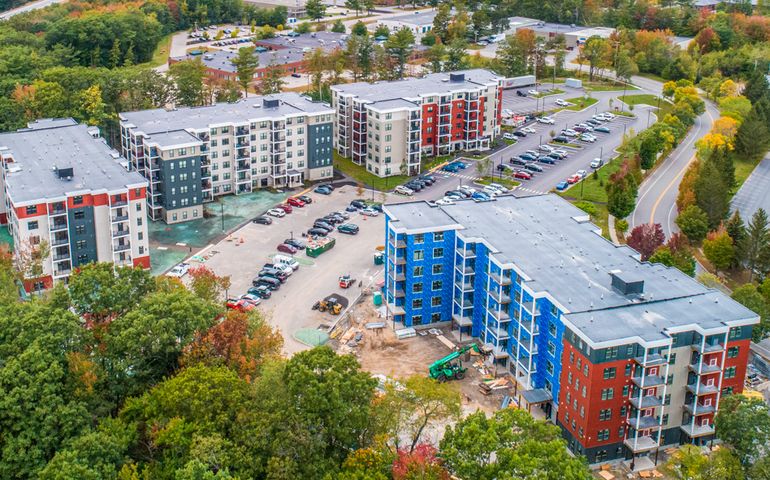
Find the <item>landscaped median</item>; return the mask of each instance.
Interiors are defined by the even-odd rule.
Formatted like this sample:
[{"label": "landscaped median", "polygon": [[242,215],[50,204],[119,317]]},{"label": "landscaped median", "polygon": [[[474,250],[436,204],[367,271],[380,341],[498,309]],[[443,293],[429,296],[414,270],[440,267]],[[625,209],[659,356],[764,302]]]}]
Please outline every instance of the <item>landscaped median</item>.
[{"label": "landscaped median", "polygon": [[599,101],[595,98],[591,97],[586,98],[582,97],[575,98],[567,99],[565,100],[573,105],[563,108],[566,110],[577,111],[581,111],[597,103]]},{"label": "landscaped median", "polygon": [[393,176],[382,178],[372,173],[367,171],[365,167],[354,164],[351,160],[341,156],[335,151],[333,157],[334,167],[346,175],[367,186],[382,191],[390,190],[407,181],[411,177],[402,175]]}]

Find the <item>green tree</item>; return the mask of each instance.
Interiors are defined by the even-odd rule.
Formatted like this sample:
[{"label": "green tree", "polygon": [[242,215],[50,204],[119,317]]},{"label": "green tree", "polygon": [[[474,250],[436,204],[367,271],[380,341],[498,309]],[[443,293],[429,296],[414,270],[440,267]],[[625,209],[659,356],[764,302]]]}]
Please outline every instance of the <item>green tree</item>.
[{"label": "green tree", "polygon": [[705,237],[708,232],[708,217],[702,209],[695,205],[691,205],[682,210],[676,220],[677,225],[688,239],[694,244],[699,244]]},{"label": "green tree", "polygon": [[768,98],[770,95],[770,87],[763,71],[757,68],[753,71],[748,80],[742,93],[752,104],[755,104],[764,98]]},{"label": "green tree", "polygon": [[733,243],[735,247],[735,259],[734,263],[735,265],[743,263],[743,253],[742,249],[744,240],[746,236],[746,228],[738,210],[735,210],[733,214],[725,225],[728,235],[733,239]]},{"label": "green tree", "polygon": [[467,43],[465,39],[457,38],[452,41],[447,52],[445,67],[446,71],[451,71],[462,70],[468,68],[466,57],[466,53]]},{"label": "green tree", "polygon": [[83,266],[71,276],[69,283],[69,291],[74,309],[78,314],[86,316],[93,321],[99,322],[119,316],[134,308],[147,295],[154,290],[155,284],[149,272],[141,268],[117,267],[109,263],[92,263]]},{"label": "green tree", "polygon": [[443,2],[438,5],[436,16],[434,17],[432,31],[437,36],[444,42],[448,40],[447,36],[449,25],[452,19],[451,6],[448,2]]},{"label": "green tree", "polygon": [[537,478],[547,471],[547,478],[559,478],[567,480],[589,480],[591,476],[585,460],[570,455],[557,427],[543,421],[535,420],[528,412],[518,409],[498,410],[490,419],[481,411],[470,415],[453,426],[448,427],[440,443],[440,455],[449,471],[460,478],[472,478],[482,480],[526,478]]},{"label": "green tree", "polygon": [[109,67],[115,68],[120,66],[121,62],[122,53],[120,47],[120,39],[114,39],[110,53]]},{"label": "green tree", "polygon": [[354,35],[359,36],[368,36],[368,30],[366,26],[363,22],[359,21],[355,23],[351,29],[351,33]]},{"label": "green tree", "polygon": [[110,116],[106,113],[107,107],[102,98],[102,91],[99,85],[95,84],[79,93],[78,97],[78,102],[80,105],[79,119],[89,125],[98,126],[104,126]]},{"label": "green tree", "polygon": [[384,38],[386,39],[390,37],[391,32],[389,28],[387,26],[383,25],[378,25],[375,30],[374,33],[374,37],[377,38]]},{"label": "green tree", "polygon": [[628,50],[622,47],[616,55],[614,67],[616,78],[625,82],[629,82],[631,78],[639,72],[639,68],[638,67],[629,54]]},{"label": "green tree", "polygon": [[589,81],[593,81],[597,72],[611,65],[611,46],[608,40],[597,36],[592,36],[587,39],[580,49],[578,60],[582,62],[588,63],[589,69]]},{"label": "green tree", "polygon": [[684,445],[672,455],[662,469],[676,480],[717,480],[728,479],[742,480],[745,476],[739,461],[729,449],[720,449],[710,454],[710,456],[704,455],[700,448],[693,445]]},{"label": "green tree", "polygon": [[354,10],[355,12],[356,17],[358,17],[362,8],[361,0],[345,0],[345,7],[349,9]]},{"label": "green tree", "polygon": [[735,255],[735,248],[732,240],[724,228],[719,229],[709,233],[703,243],[703,251],[706,258],[710,261],[717,271],[723,271],[730,267],[733,263]]},{"label": "green tree", "polygon": [[767,297],[761,293],[753,283],[747,283],[734,289],[731,296],[732,298],[760,316],[760,323],[752,328],[752,339],[757,342],[762,340],[770,329],[770,325],[768,325],[768,316],[770,310],[768,306]]},{"label": "green tree", "polygon": [[441,72],[443,63],[446,57],[447,51],[446,47],[441,43],[436,43],[427,50],[425,55],[428,62],[433,73]]},{"label": "green tree", "polygon": [[326,11],[326,5],[320,0],[308,0],[306,4],[306,10],[307,16],[313,20],[317,21],[325,17]]},{"label": "green tree", "polygon": [[607,207],[610,213],[617,218],[622,219],[628,216],[632,212],[635,207],[636,199],[636,183],[632,174],[619,171],[612,175],[605,187],[608,199]]},{"label": "green tree", "polygon": [[756,108],[753,107],[739,127],[735,139],[735,149],[737,153],[750,159],[755,160],[761,157],[770,147],[770,127],[768,127],[767,121],[759,112]]},{"label": "green tree", "polygon": [[413,51],[415,40],[414,34],[408,28],[402,28],[388,37],[384,46],[389,55],[393,60],[395,64],[396,70],[395,74],[396,78],[400,79],[404,77],[405,69],[406,64]]},{"label": "green tree", "polygon": [[343,22],[339,19],[338,19],[333,25],[331,29],[332,32],[339,33],[344,33],[346,32],[346,28]]},{"label": "green tree", "polygon": [[726,395],[720,401],[719,410],[715,418],[715,426],[721,439],[734,450],[742,465],[747,468],[751,463],[767,455],[767,449],[770,444],[770,412],[767,405],[760,399],[748,398],[742,395]]},{"label": "green tree", "polygon": [[285,83],[283,79],[284,73],[283,67],[278,64],[275,57],[274,57],[263,76],[259,86],[259,90],[262,95],[280,93]]},{"label": "green tree", "polygon": [[729,212],[729,202],[728,198],[729,190],[725,184],[722,175],[712,162],[706,161],[702,165],[694,185],[694,191],[697,204],[708,218],[709,226],[712,229],[716,228],[726,217]]},{"label": "green tree", "polygon": [[654,134],[643,134],[642,137],[643,137],[639,147],[639,154],[641,162],[641,169],[648,170],[654,166],[656,161],[660,143]]},{"label": "green tree", "polygon": [[248,96],[248,87],[253,81],[255,73],[259,65],[259,60],[255,52],[255,47],[243,47],[238,50],[237,56],[232,60],[232,64],[236,67],[236,75],[239,84],[243,90],[244,96]]},{"label": "green tree", "polygon": [[176,99],[178,104],[185,106],[198,106],[203,105],[205,100],[204,85],[204,79],[206,76],[206,68],[200,59],[188,60],[172,64],[169,68],[169,72],[175,83],[176,87]]},{"label": "green tree", "polygon": [[746,267],[749,271],[750,277],[753,277],[755,271],[766,272],[770,263],[770,231],[768,228],[768,215],[761,207],[753,215],[747,227],[745,236],[739,248],[741,254],[744,259]]}]

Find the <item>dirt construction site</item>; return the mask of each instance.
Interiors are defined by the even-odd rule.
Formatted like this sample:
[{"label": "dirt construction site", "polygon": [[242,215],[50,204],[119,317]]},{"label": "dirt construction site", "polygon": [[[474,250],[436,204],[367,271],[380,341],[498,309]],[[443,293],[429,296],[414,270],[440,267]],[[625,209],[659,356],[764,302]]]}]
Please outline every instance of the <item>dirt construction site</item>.
[{"label": "dirt construction site", "polygon": [[[451,335],[449,326],[427,330],[418,330],[416,336],[400,339],[396,336],[392,321],[385,321],[382,307],[374,307],[371,295],[364,295],[361,301],[352,307],[346,319],[332,336],[331,345],[340,353],[349,353],[355,355],[361,364],[363,369],[377,375],[383,375],[395,379],[400,379],[415,375],[427,376],[429,365],[453,352],[452,345],[458,345],[457,339]],[[468,368],[464,379],[451,381],[461,389],[464,413],[471,413],[479,409],[489,412],[493,412],[499,409],[505,396],[509,394],[512,384],[504,378],[495,379],[491,368],[483,366],[482,356],[471,350],[470,359],[462,364]],[[484,383],[487,388],[481,388],[480,383]]]}]

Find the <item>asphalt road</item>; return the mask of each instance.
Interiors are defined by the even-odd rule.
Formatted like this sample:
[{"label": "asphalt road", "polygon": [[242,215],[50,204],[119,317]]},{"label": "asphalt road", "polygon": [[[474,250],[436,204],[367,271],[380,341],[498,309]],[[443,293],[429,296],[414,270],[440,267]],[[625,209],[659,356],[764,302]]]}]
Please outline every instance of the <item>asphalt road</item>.
[{"label": "asphalt road", "polygon": [[[676,207],[676,199],[678,195],[679,185],[688,166],[695,158],[696,149],[695,142],[709,132],[713,123],[720,116],[717,108],[707,100],[705,112],[697,118],[693,127],[683,141],[653,173],[647,177],[640,187],[636,207],[628,220],[631,228],[644,223],[660,223],[667,237],[679,231],[675,221],[678,214]],[[663,87],[660,83],[653,80],[643,79],[647,82],[654,82]]]},{"label": "asphalt road", "polygon": [[733,211],[739,211],[742,218],[747,223],[759,208],[763,208],[766,212],[770,212],[770,154],[768,154],[757,166],[733,198],[731,205]]},{"label": "asphalt road", "polygon": [[5,20],[19,14],[39,9],[58,3],[61,3],[67,0],[37,0],[39,1],[32,2],[17,8],[0,13],[0,20]]}]

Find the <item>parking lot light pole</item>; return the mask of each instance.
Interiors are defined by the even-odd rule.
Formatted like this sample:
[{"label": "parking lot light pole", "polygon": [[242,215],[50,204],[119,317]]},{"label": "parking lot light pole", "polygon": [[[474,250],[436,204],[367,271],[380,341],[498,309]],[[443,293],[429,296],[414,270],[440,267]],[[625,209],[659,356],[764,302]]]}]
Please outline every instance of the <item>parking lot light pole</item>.
[{"label": "parking lot light pole", "polygon": [[223,234],[225,231],[224,212],[224,206],[222,201],[220,201],[221,220],[221,224],[222,232]]}]

